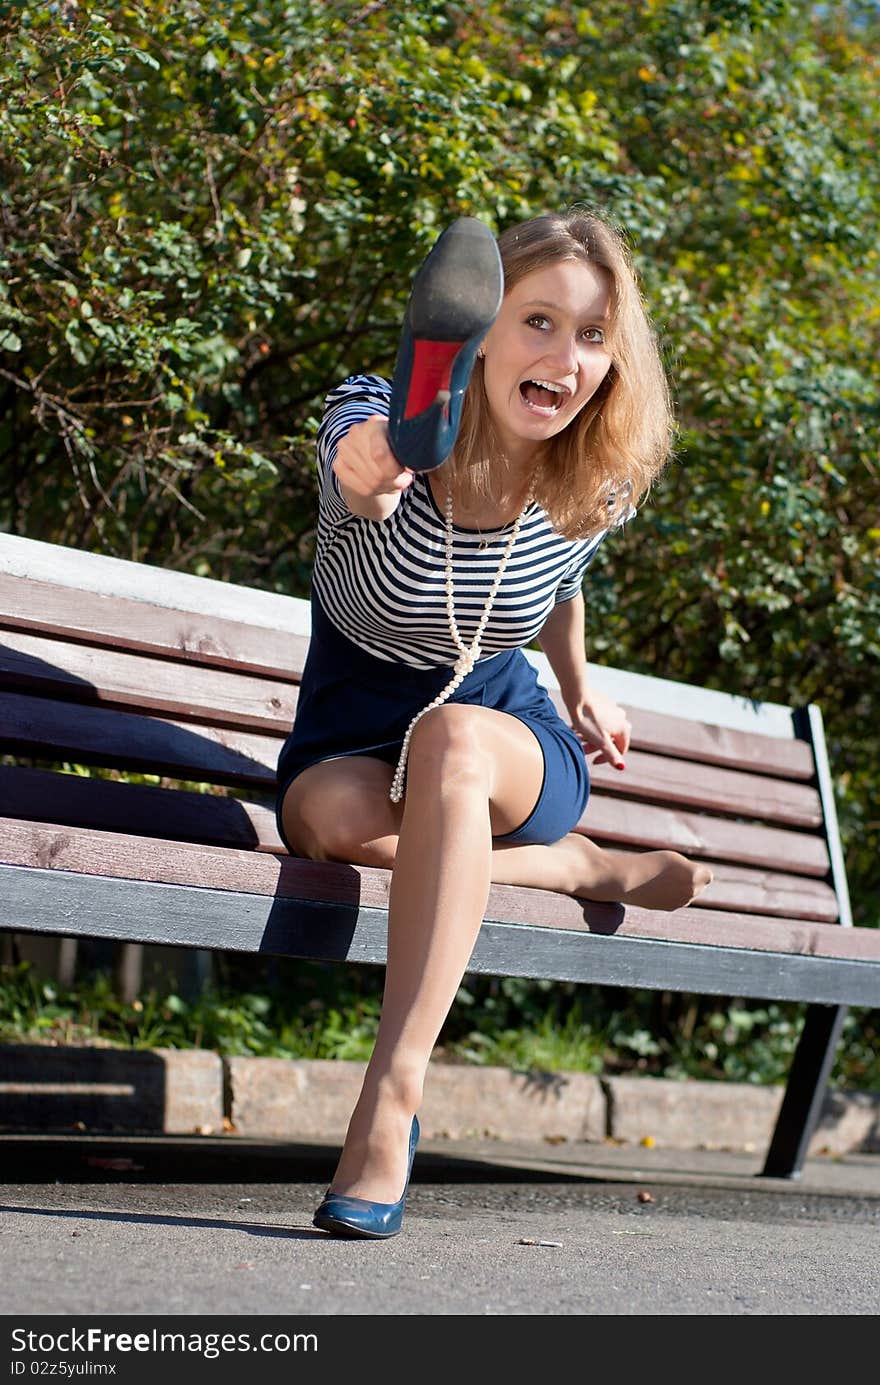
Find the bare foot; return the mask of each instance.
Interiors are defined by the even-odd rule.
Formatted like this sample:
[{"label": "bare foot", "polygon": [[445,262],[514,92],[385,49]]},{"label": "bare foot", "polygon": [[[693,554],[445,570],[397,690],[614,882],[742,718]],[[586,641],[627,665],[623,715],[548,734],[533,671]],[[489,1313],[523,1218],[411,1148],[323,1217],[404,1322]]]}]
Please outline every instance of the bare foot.
[{"label": "bare foot", "polygon": [[664,849],[637,853],[605,850],[581,834],[570,834],[564,841],[577,861],[575,888],[571,892],[578,897],[668,911],[687,906],[711,883],[714,874],[706,864],[692,862],[678,852]]}]

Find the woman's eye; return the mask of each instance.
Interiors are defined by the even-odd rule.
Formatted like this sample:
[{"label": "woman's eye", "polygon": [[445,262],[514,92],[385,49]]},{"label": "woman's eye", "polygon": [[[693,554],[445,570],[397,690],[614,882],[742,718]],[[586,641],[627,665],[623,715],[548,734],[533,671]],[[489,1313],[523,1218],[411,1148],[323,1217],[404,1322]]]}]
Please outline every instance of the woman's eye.
[{"label": "woman's eye", "polygon": [[549,325],[549,319],[548,319],[542,315],[531,315],[527,320],[527,325],[534,326],[541,330],[545,330]]},{"label": "woman's eye", "polygon": [[604,344],[605,340],[605,334],[603,329],[596,327],[584,328],[584,335],[587,340],[595,344]]}]

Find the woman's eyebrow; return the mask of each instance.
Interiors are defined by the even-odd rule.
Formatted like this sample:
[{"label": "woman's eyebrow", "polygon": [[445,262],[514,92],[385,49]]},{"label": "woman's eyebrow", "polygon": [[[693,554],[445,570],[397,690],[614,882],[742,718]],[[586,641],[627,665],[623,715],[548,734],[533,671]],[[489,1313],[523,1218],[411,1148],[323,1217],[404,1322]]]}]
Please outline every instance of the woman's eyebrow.
[{"label": "woman's eyebrow", "polygon": [[[545,300],[530,300],[521,305],[522,310],[539,308],[558,313],[568,311],[558,304]],[[607,315],[588,312],[582,315],[584,322],[590,325],[598,325],[607,321]]]}]

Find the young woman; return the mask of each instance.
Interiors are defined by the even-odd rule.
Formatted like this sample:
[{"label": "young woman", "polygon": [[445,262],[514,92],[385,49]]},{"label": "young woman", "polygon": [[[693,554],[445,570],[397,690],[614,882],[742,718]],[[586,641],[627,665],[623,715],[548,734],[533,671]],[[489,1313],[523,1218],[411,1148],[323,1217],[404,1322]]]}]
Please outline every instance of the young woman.
[{"label": "young woman", "polygon": [[[386,1237],[400,1230],[428,1060],[470,958],[493,882],[533,887],[669,910],[686,905],[711,881],[710,871],[669,850],[630,854],[604,850],[575,829],[590,793],[587,753],[623,772],[632,730],[625,711],[590,683],[585,649],[583,575],[605,534],[627,521],[668,458],[672,425],[667,383],[625,242],[603,218],[578,210],[541,216],[504,231],[498,242],[504,278],[503,300],[474,360],[453,452],[438,468],[422,472],[401,468],[388,441],[389,382],[355,374],[329,395],[318,437],[319,529],[313,580],[313,633],[294,726],[279,760],[278,825],[293,854],[391,868],[386,979],[377,1039],[333,1181],[314,1222],[335,1235]],[[571,725],[561,719],[521,650],[537,637],[558,680]]]}]

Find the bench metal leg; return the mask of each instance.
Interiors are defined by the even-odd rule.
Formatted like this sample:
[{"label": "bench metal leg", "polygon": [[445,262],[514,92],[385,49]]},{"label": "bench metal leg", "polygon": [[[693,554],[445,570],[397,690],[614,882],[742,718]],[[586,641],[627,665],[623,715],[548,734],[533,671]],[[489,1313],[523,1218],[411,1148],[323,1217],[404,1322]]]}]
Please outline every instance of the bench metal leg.
[{"label": "bench metal leg", "polygon": [[762,1174],[769,1177],[798,1177],[801,1173],[808,1146],[819,1119],[829,1077],[847,1009],[843,1006],[810,1005],[807,1011],[804,1026],[793,1060],[784,1096]]}]

